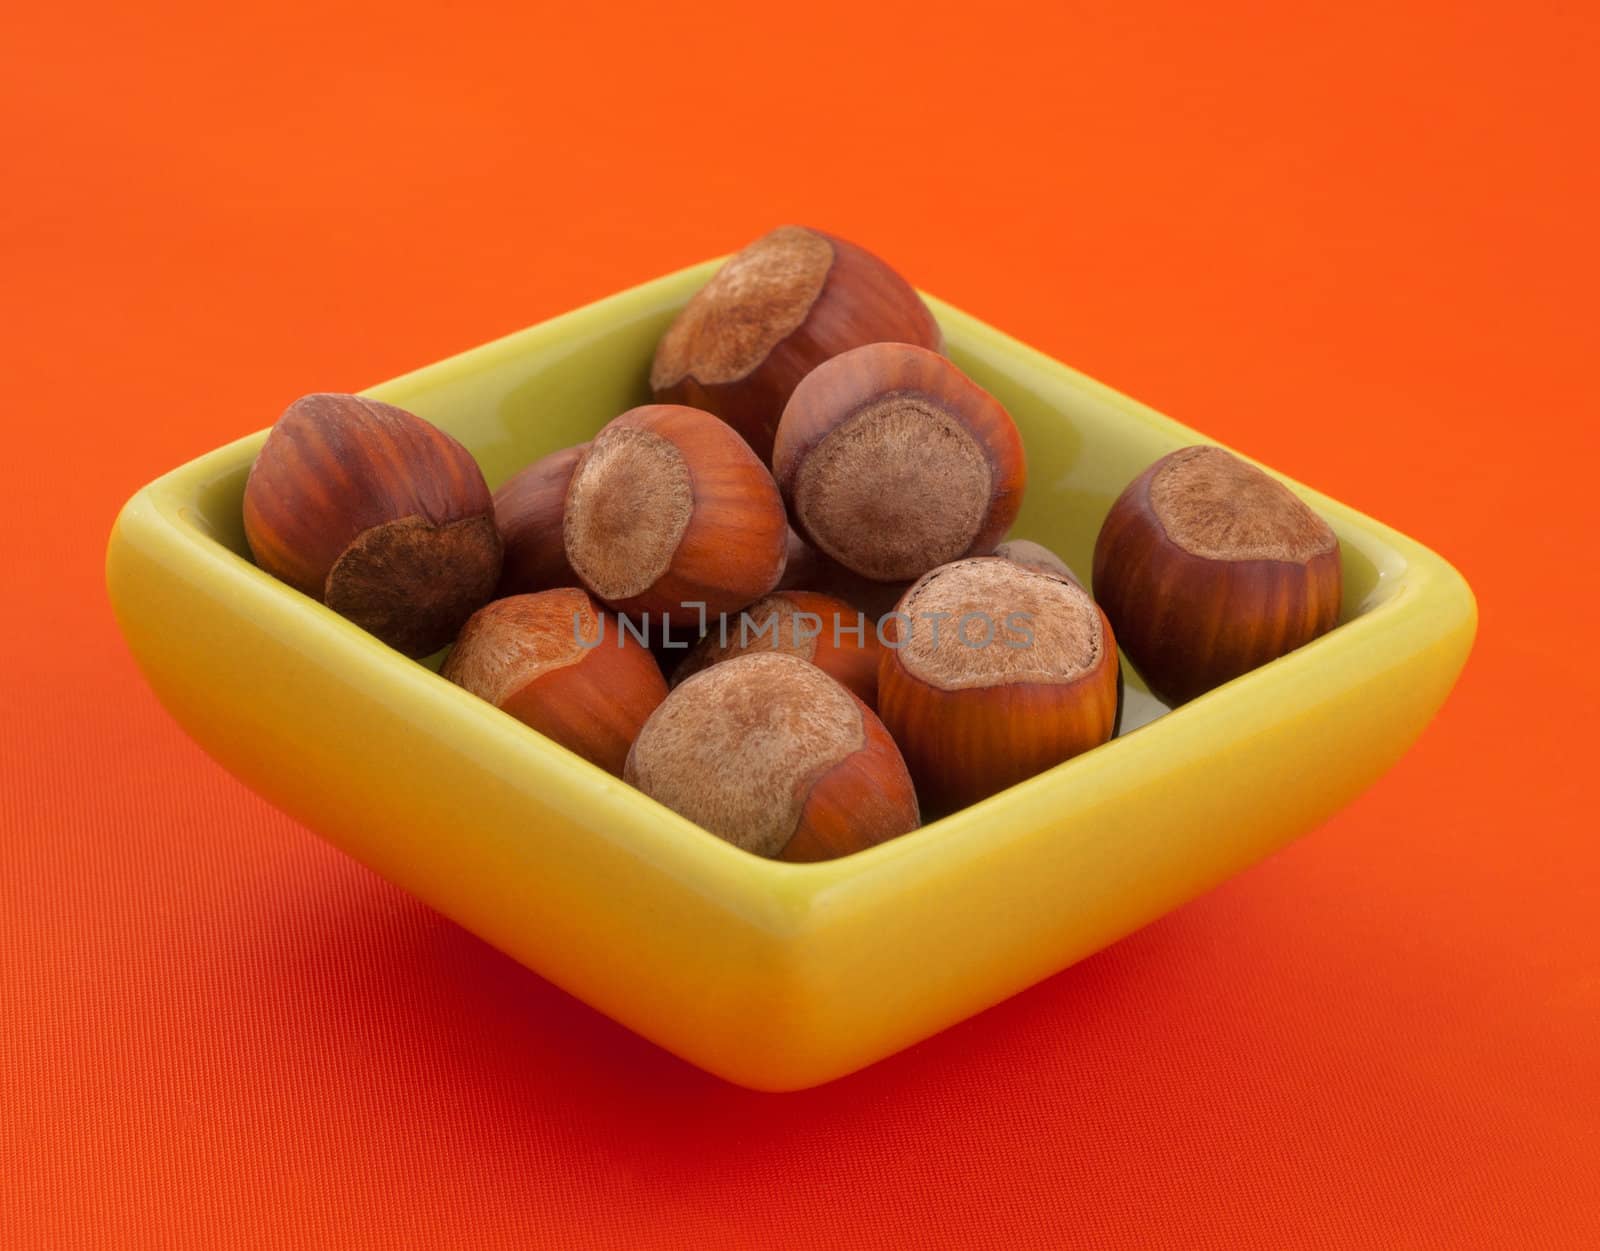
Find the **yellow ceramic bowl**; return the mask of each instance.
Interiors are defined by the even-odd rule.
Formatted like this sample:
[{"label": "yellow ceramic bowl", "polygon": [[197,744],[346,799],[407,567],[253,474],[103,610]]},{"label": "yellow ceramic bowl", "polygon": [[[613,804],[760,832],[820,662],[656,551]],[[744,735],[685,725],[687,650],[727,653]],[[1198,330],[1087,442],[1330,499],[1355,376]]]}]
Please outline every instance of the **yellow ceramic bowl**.
[{"label": "yellow ceramic bowl", "polygon": [[[117,617],[138,662],[168,710],[226,769],[317,832],[570,993],[689,1061],[742,1085],[771,1090],[804,1088],[854,1071],[988,1006],[1098,950],[1314,827],[1369,785],[1405,751],[1445,698],[1471,646],[1477,616],[1471,592],[1451,566],[1415,542],[1331,500],[1290,484],[1336,528],[1343,546],[1346,596],[1340,627],[1312,644],[1168,714],[1129,674],[1125,737],[899,840],[827,864],[795,865],[760,860],[701,830],[258,570],[247,560],[240,513],[246,472],[265,435],[259,432],[185,465],[145,487],[125,507],[111,536],[107,576]],[[417,412],[462,439],[494,485],[540,454],[587,439],[608,418],[643,399],[655,340],[715,262],[666,277],[374,388],[370,394]],[[1031,480],[1018,534],[1044,542],[1085,572],[1099,523],[1120,489],[1154,459],[1201,436],[934,300],[953,358],[1010,409],[1025,436]]]}]

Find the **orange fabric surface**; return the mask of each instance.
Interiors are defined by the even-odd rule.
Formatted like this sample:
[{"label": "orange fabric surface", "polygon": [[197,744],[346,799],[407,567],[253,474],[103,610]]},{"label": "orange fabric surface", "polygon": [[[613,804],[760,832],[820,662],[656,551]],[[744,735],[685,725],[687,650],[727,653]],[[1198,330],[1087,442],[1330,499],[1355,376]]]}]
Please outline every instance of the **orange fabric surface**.
[{"label": "orange fabric surface", "polygon": [[[1589,762],[1600,680],[1580,650],[1600,637],[1594,549],[1597,386],[1597,10],[1590,4],[1359,3],[1329,7],[1160,4],[681,6],[31,5],[9,13],[0,47],[0,295],[5,365],[0,527],[0,1246],[860,1247],[1600,1247],[1600,847]],[[806,1094],[766,1097],[725,1086],[624,1032],[326,847],[215,768],[162,714],[115,636],[102,585],[103,543],[121,500],[162,470],[268,422],[302,391],[357,388],[745,241],[786,219],[822,225],[881,252],[924,288],[1429,543],[1459,565],[1481,598],[1480,642],[1456,693],[1412,755],[1356,805],[1286,852],[1075,969],[860,1075]]]}]

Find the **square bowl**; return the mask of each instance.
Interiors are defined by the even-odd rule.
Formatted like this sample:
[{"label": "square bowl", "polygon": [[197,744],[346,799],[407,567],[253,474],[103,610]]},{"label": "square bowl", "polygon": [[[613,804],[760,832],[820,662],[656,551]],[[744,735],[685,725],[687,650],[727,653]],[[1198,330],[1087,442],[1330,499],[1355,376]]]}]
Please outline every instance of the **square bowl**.
[{"label": "square bowl", "polygon": [[[117,619],[139,665],[170,714],[221,764],[288,814],[552,982],[677,1055],[733,1082],[767,1091],[804,1088],[845,1075],[981,1010],[1111,943],[1314,827],[1369,785],[1405,751],[1444,700],[1471,648],[1477,609],[1463,578],[1425,547],[1327,498],[1289,482],[1338,532],[1346,577],[1340,625],[1325,637],[1169,713],[1149,696],[1130,667],[1122,737],[912,834],[833,862],[800,865],[762,860],[710,835],[259,570],[249,561],[240,514],[244,483],[264,431],[200,457],[139,490],[117,518],[108,553],[108,584]],[[454,434],[476,455],[492,487],[545,452],[586,440],[609,417],[648,398],[647,370],[657,337],[718,264],[708,261],[378,386],[367,393],[415,412]],[[1085,572],[1099,524],[1119,490],[1154,459],[1201,436],[933,299],[953,359],[1013,413],[1028,449],[1030,486],[1016,533],[1044,542]]]}]

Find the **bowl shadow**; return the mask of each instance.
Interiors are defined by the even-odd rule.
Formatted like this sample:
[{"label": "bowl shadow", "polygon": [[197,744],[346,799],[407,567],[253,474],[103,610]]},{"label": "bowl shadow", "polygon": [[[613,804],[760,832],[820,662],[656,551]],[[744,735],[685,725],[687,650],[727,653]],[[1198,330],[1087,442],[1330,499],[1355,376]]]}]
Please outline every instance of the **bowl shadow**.
[{"label": "bowl shadow", "polygon": [[[417,1116],[435,1117],[448,1108],[456,1143],[492,1142],[495,1125],[560,1121],[592,1151],[627,1159],[629,1166],[678,1166],[686,1135],[692,1137],[697,1158],[708,1168],[758,1168],[762,1148],[846,1122],[857,1125],[881,1116],[886,1127],[908,1107],[949,1100],[951,1088],[974,1089],[961,1070],[1002,1070],[1015,1047],[1082,1048],[1087,1082],[1098,1058],[1111,1057],[1105,1025],[1133,1011],[1160,1012],[1163,981],[1147,977],[1151,966],[1171,966],[1182,948],[1206,943],[1204,909],[1182,908],[1031,988],[856,1074],[810,1090],[781,1094],[748,1091],[692,1066],[602,1015],[402,891],[352,864],[357,881],[343,875],[273,925],[285,958],[270,961],[259,994],[298,1006],[297,1023],[314,1023],[322,1038],[285,1040],[287,1053],[311,1058],[355,1050],[362,1070],[345,1078],[321,1072],[321,1082],[351,1080],[415,1101]],[[962,1115],[983,1117],[985,1104],[977,1102]]]}]

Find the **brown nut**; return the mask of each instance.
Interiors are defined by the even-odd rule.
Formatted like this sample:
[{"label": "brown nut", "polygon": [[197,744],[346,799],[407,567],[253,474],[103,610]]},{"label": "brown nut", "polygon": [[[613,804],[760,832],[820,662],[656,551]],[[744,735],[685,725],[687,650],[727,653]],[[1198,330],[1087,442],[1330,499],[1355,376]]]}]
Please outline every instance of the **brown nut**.
[{"label": "brown nut", "polygon": [[727,425],[701,410],[674,405],[648,405],[621,414],[602,429],[575,466],[567,494],[563,524],[566,555],[579,579],[599,598],[620,612],[664,617],[676,626],[699,625],[702,609],[707,617],[734,612],[770,591],[782,575],[788,532],[782,501],[767,469]]},{"label": "brown nut", "polygon": [[717,414],[739,431],[763,460],[769,462],[778,419],[795,385],[818,364],[841,352],[874,341],[902,341],[937,350],[943,342],[939,327],[917,293],[888,265],[856,245],[809,228],[785,225],[758,239],[729,260],[689,302],[659,343],[651,372],[651,388],[657,401],[689,404]]},{"label": "brown nut", "polygon": [[261,568],[326,605],[410,657],[426,656],[450,643],[468,616],[492,596],[501,571],[502,543],[494,523],[490,494],[479,468],[463,445],[429,423],[401,409],[356,395],[312,394],[293,402],[272,428],[248,475],[243,502],[244,529],[253,557]]},{"label": "brown nut", "polygon": [[1221,448],[1197,445],[1164,456],[1136,478],[1114,503],[1099,533],[1094,555],[1093,586],[1124,650],[1154,695],[1170,705],[1183,703],[1310,641],[1336,624],[1343,590],[1338,539],[1326,522],[1275,479]]},{"label": "brown nut", "polygon": [[1118,706],[1118,665],[1115,640],[1105,617],[1083,589],[1070,580],[993,557],[962,560],[934,570],[914,584],[890,619],[880,662],[879,706],[930,811],[946,812],[984,798],[1107,741],[1113,733]]},{"label": "brown nut", "polygon": [[745,608],[741,613],[720,619],[682,661],[673,677],[674,686],[709,666],[743,655],[777,651],[814,663],[872,708],[876,701],[879,647],[875,622],[841,599],[810,591],[775,591]]},{"label": "brown nut", "polygon": [[493,493],[495,519],[503,540],[505,553],[499,593],[504,596],[575,586],[579,582],[566,557],[563,534],[564,501],[573,471],[588,443],[550,453],[519,471]]},{"label": "brown nut", "polygon": [[787,654],[770,652],[744,655],[707,668],[676,687],[646,724],[628,757],[624,779],[676,812],[722,838],[758,855],[793,861],[812,861],[848,854],[912,830],[920,823],[916,795],[899,750],[876,715],[849,691],[813,665]]},{"label": "brown nut", "polygon": [[666,696],[667,686],[649,649],[625,631],[583,589],[565,588],[495,600],[468,620],[442,669],[443,676],[498,707],[520,721],[609,772],[620,776],[628,751],[642,726]]},{"label": "brown nut", "polygon": [[841,354],[816,368],[796,389],[783,413],[774,450],[774,471],[797,531],[823,554],[863,577],[882,582],[905,582],[958,558],[990,554],[1018,516],[1027,471],[1020,435],[1004,408],[941,355],[906,344],[878,343]]}]

